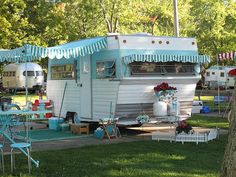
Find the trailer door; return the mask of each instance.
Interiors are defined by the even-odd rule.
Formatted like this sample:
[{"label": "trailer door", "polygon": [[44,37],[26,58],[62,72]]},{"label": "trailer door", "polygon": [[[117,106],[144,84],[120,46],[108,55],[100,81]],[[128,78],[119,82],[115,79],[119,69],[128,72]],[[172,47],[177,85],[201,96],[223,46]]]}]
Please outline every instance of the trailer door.
[{"label": "trailer door", "polygon": [[81,106],[81,118],[92,119],[92,88],[91,63],[91,56],[89,55],[86,56],[81,58],[80,63],[81,61],[81,69],[80,82],[81,92],[80,96],[81,100],[80,104]]}]

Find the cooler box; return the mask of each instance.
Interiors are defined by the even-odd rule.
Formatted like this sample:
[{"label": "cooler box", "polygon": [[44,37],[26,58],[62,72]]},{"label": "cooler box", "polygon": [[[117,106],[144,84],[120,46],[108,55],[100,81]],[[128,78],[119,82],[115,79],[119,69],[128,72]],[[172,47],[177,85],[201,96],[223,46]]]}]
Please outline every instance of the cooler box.
[{"label": "cooler box", "polygon": [[203,106],[202,113],[209,113],[210,111],[210,110],[209,106]]},{"label": "cooler box", "polygon": [[54,130],[60,130],[60,124],[64,122],[64,119],[63,118],[53,117],[51,118],[49,118],[48,121],[49,125],[49,129]]}]

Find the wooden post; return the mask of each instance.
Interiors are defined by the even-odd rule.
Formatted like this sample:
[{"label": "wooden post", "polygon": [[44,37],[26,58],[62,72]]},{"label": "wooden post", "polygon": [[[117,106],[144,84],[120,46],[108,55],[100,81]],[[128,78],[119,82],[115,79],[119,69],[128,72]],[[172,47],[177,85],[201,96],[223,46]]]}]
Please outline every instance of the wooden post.
[{"label": "wooden post", "polygon": [[226,148],[222,165],[220,177],[235,177],[236,175],[236,150],[235,152],[236,146],[236,118],[235,120],[236,112],[236,96],[235,98],[236,92],[236,83],[235,81],[234,90],[233,99],[233,103],[231,107],[232,111],[231,110],[230,123],[228,138],[228,143],[226,147]]}]

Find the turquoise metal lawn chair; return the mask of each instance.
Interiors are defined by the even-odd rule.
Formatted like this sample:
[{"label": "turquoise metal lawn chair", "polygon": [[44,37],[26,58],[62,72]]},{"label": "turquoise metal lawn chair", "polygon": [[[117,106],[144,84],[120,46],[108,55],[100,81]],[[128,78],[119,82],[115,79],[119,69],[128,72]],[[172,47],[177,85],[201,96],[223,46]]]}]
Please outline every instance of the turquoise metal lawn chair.
[{"label": "turquoise metal lawn chair", "polygon": [[103,118],[105,119],[100,119],[101,125],[102,125],[101,128],[103,129],[104,133],[104,138],[105,136],[108,137],[109,140],[111,140],[111,138],[116,138],[121,137],[121,135],[118,127],[117,126],[117,119],[113,118]]}]

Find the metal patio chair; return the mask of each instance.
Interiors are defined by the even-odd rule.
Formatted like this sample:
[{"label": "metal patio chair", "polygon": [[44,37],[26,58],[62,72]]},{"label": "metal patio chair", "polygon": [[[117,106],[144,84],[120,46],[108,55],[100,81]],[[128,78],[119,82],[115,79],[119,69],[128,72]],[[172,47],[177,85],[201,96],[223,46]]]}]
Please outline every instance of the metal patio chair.
[{"label": "metal patio chair", "polygon": [[104,136],[108,137],[109,140],[111,140],[111,138],[117,138],[121,137],[121,135],[118,127],[117,126],[117,119],[113,118],[103,118],[105,119],[100,119],[101,125],[102,125],[102,129],[103,129],[105,133]]}]

